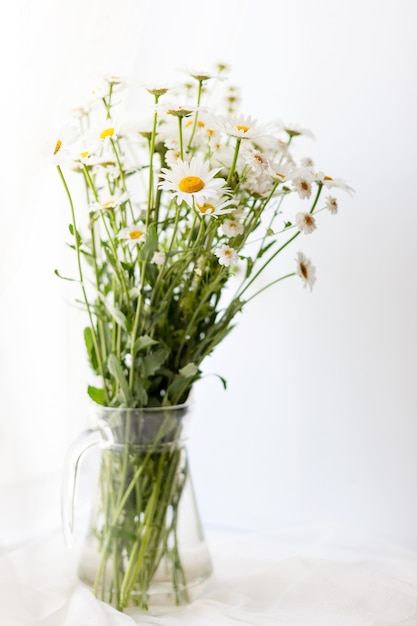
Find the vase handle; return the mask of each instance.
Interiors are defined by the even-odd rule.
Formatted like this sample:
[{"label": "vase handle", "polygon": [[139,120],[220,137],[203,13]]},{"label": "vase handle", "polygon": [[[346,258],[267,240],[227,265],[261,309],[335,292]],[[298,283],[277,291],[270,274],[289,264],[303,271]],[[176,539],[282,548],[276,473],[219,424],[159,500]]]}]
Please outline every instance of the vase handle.
[{"label": "vase handle", "polygon": [[74,543],[74,517],[75,499],[79,468],[79,464],[84,454],[96,446],[103,442],[103,436],[99,429],[87,429],[79,434],[69,447],[65,456],[63,471],[61,495],[61,513],[62,525],[65,543],[69,547]]}]

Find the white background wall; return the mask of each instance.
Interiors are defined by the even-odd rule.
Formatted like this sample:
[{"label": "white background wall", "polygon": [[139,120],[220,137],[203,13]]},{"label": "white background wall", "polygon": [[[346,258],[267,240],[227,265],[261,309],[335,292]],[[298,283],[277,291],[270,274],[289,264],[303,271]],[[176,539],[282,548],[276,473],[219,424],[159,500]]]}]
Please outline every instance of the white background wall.
[{"label": "white background wall", "polygon": [[[60,474],[63,454],[71,438],[85,425],[85,366],[81,334],[82,322],[53,271],[64,260],[68,209],[58,177],[46,156],[69,109],[81,102],[102,73],[116,72],[138,81],[167,76],[183,64],[205,68],[220,60],[231,64],[233,81],[242,88],[243,110],[265,121],[278,118],[312,129],[317,140],[303,145],[319,166],[347,180],[357,191],[353,200],[342,194],[338,216],[324,215],[315,234],[303,239],[303,250],[316,265],[318,280],[311,294],[296,280],[281,284],[252,303],[239,321],[239,326],[206,364],[206,372],[220,372],[230,383],[226,394],[213,376],[205,378],[195,390],[196,411],[190,445],[193,476],[204,523],[238,528],[339,527],[346,533],[376,534],[417,551],[417,387],[416,382],[417,212],[415,188],[417,120],[417,3],[413,0],[277,1],[217,0],[188,4],[154,0],[37,0],[21,0],[20,22],[5,43],[7,66],[3,75],[3,200],[1,210],[0,280],[1,344],[0,485],[4,492],[34,478],[44,482]],[[57,502],[58,479],[49,495]]]}]

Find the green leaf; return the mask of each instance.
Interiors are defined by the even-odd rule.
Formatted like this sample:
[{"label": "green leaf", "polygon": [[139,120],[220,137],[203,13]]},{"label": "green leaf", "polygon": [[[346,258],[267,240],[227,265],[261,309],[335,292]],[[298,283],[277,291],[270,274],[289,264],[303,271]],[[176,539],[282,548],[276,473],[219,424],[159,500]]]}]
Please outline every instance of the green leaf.
[{"label": "green leaf", "polygon": [[99,295],[107,310],[110,315],[116,322],[120,326],[125,330],[127,330],[126,319],[125,315],[107,299],[101,294]]},{"label": "green leaf", "polygon": [[154,340],[154,339],[147,335],[143,335],[143,336],[138,337],[135,343],[134,350],[133,349],[134,352],[142,350],[147,348],[158,343],[158,341]]},{"label": "green leaf", "polygon": [[59,272],[59,270],[55,269],[54,272],[60,279],[65,280],[72,282],[80,282],[76,279],[75,279],[67,277],[62,276]]},{"label": "green leaf", "polygon": [[161,348],[144,357],[141,361],[141,373],[144,378],[151,376],[157,371],[166,360],[169,354],[169,349],[165,348]]},{"label": "green leaf", "polygon": [[206,376],[214,376],[220,380],[223,386],[224,390],[227,390],[227,382],[225,378],[218,374],[214,373],[213,374],[209,374]]},{"label": "green leaf", "polygon": [[118,383],[120,387],[125,400],[126,404],[129,405],[130,397],[130,392],[127,380],[122,367],[120,361],[114,353],[111,353],[108,358],[108,368],[110,372]]},{"label": "green leaf", "polygon": [[89,385],[87,391],[90,398],[97,404],[105,406],[106,404],[106,400],[105,391],[102,389],[97,388]]},{"label": "green leaf", "polygon": [[261,258],[269,249],[269,248],[275,244],[275,240],[272,240],[266,245],[262,248],[260,250],[257,256],[257,258]]},{"label": "green leaf", "polygon": [[143,405],[147,405],[148,401],[148,394],[145,387],[145,382],[143,379],[136,377],[134,387],[135,396],[138,398],[139,402]]},{"label": "green leaf", "polygon": [[90,365],[96,373],[98,369],[98,361],[93,338],[93,330],[89,327],[84,328],[84,340]]},{"label": "green leaf", "polygon": [[189,363],[179,370],[180,375],[186,378],[192,377],[196,375],[199,371],[197,366],[192,362]]},{"label": "green leaf", "polygon": [[246,259],[247,263],[245,278],[247,278],[250,276],[254,263],[251,257],[247,257]]},{"label": "green leaf", "polygon": [[82,242],[82,239],[78,231],[75,230],[73,224],[69,224],[69,230],[70,232],[76,239],[78,246],[80,246]]},{"label": "green leaf", "polygon": [[158,246],[158,237],[155,224],[152,224],[148,227],[146,235],[146,239],[139,252],[138,258],[143,261],[150,257],[157,250]]}]

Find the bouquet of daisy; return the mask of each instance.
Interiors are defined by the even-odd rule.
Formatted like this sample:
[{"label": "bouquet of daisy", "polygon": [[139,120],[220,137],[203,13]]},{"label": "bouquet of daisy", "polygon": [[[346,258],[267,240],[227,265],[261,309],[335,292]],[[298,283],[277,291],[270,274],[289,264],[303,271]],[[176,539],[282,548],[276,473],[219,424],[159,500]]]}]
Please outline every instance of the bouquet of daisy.
[{"label": "bouquet of daisy", "polygon": [[[84,334],[88,360],[95,376],[87,391],[93,402],[106,407],[137,409],[184,405],[194,384],[201,378],[203,362],[234,327],[237,316],[253,298],[282,280],[297,276],[310,289],[315,281],[315,266],[298,250],[291,266],[280,268],[277,257],[301,235],[308,235],[317,228],[317,213],[325,209],[335,215],[339,204],[333,190],[352,191],[344,181],[316,168],[310,158],[297,161],[291,149],[298,136],[311,134],[308,130],[277,121],[265,124],[239,112],[239,91],[226,80],[227,68],[221,65],[215,73],[191,70],[180,85],[147,85],[143,90],[143,118],[138,119],[123,103],[127,87],[119,76],[108,76],[87,104],[75,112],[55,145],[54,159],[69,202],[71,221],[69,229],[76,262],[76,275],[70,278],[78,282],[87,322]],[[108,538],[101,542],[104,560],[118,557],[128,565],[132,550],[131,539],[113,525]],[[114,592],[119,609],[127,605],[128,592],[137,584],[130,570],[129,581]],[[85,204],[80,209],[69,186],[76,176],[85,188]],[[119,523],[126,531],[126,521],[131,517],[126,508]],[[261,285],[259,278],[274,269],[274,276]],[[127,577],[121,562],[117,565],[119,578]],[[172,494],[163,501],[167,512]],[[155,559],[161,559],[161,550],[154,549]],[[116,552],[111,545],[116,537],[119,543]],[[144,541],[143,528],[135,533]],[[136,526],[144,521],[136,514]],[[111,482],[106,474],[102,484]],[[107,501],[116,496],[106,493]]]}]

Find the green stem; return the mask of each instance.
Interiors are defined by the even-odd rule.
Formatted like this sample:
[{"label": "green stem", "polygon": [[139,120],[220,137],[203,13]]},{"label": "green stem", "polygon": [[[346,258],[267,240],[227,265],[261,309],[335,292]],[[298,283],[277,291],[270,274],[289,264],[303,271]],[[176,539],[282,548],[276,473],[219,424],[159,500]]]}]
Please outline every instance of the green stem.
[{"label": "green stem", "polygon": [[290,277],[296,276],[296,272],[292,272],[292,273],[286,275],[278,278],[272,281],[257,291],[242,303],[242,306],[247,304],[248,303],[264,291],[274,285]]},{"label": "green stem", "polygon": [[179,133],[179,137],[180,157],[182,161],[184,159],[183,140],[182,121],[182,117],[180,116],[178,116]]},{"label": "green stem", "polygon": [[89,318],[92,335],[99,368],[103,383],[103,387],[107,403],[109,399],[106,386],[106,382],[99,344],[90,304],[87,295],[85,287],[81,259],[81,253],[74,206],[71,194],[61,169],[59,165],[56,166],[61,179],[69,202],[73,227],[74,231],[76,254],[79,278],[81,288],[84,302],[86,306],[87,312]]},{"label": "green stem", "polygon": [[[149,149],[149,170],[148,193],[148,207],[146,219],[146,226],[148,226],[153,205],[153,186],[154,182],[153,161],[155,150],[157,124],[158,114],[156,110],[153,117],[153,125]],[[154,94],[155,101],[155,105],[157,105],[159,98],[159,94]]]},{"label": "green stem", "polygon": [[[199,113],[198,108],[195,114],[193,127],[191,135],[188,143],[187,150],[188,152],[191,148],[192,144],[196,130],[198,121],[198,117]],[[200,106],[202,93],[203,81],[199,80],[198,92],[197,99],[197,107],[199,107]]]},{"label": "green stem", "polygon": [[235,149],[232,163],[226,183],[227,186],[230,186],[235,170],[237,162],[240,147],[241,143],[241,138],[237,136]]}]

